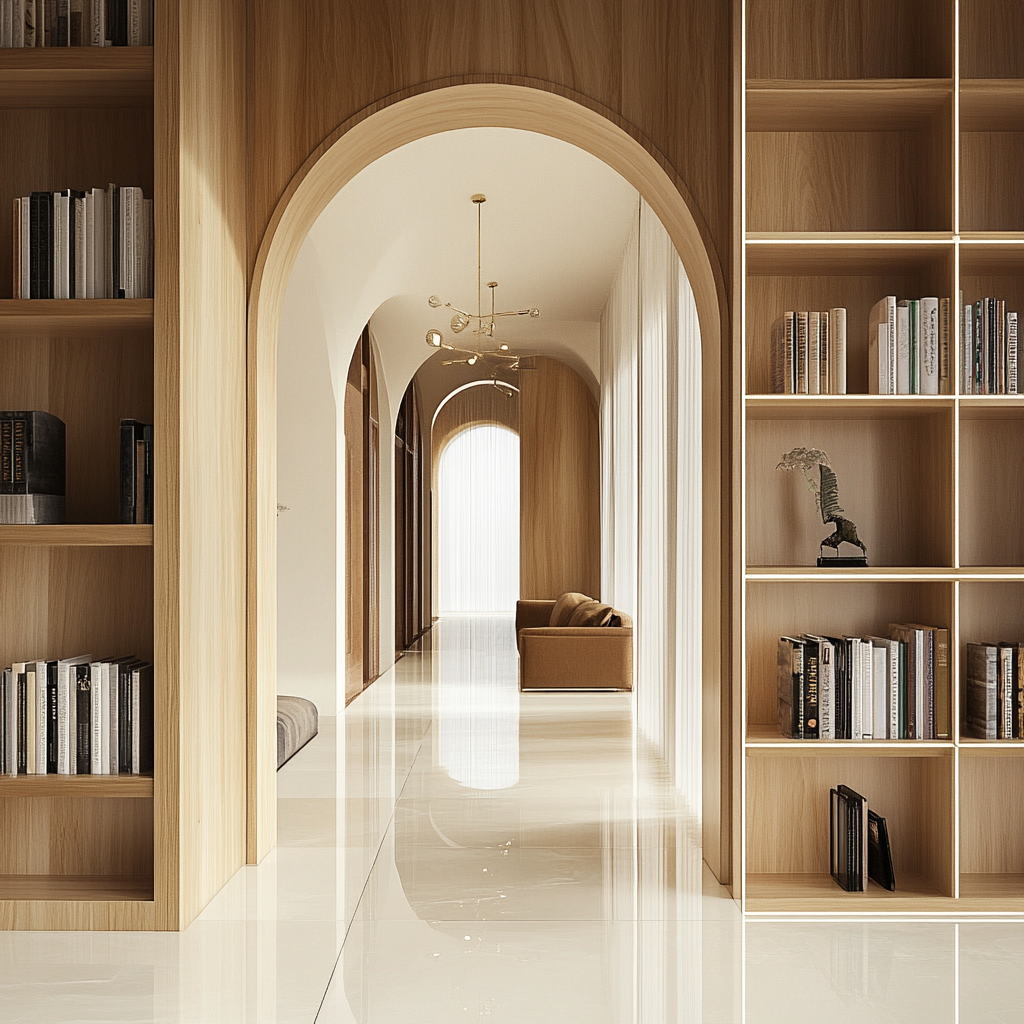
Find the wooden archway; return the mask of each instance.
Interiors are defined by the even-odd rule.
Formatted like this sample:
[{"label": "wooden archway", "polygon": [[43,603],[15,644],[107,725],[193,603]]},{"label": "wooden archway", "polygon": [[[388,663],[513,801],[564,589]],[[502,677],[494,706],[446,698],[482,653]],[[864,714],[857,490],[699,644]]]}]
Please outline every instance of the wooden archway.
[{"label": "wooden archway", "polygon": [[731,570],[731,544],[721,513],[730,507],[731,457],[723,441],[723,408],[728,408],[726,392],[728,303],[723,272],[706,225],[686,185],[651,144],[613,112],[550,84],[523,80],[464,83],[434,82],[376,103],[339,126],[314,151],[293,178],[277,206],[262,241],[253,274],[248,308],[248,594],[247,860],[257,863],[276,843],[276,407],[276,373],[278,330],[287,283],[301,246],[321,211],[359,172],[390,151],[430,135],[462,128],[504,127],[540,133],[577,146],[606,163],[634,186],[664,225],[684,265],[697,305],[702,344],[703,575],[703,646],[705,770],[705,855],[721,880],[730,881],[731,761],[730,684],[732,660],[728,617],[723,614],[723,579]]}]

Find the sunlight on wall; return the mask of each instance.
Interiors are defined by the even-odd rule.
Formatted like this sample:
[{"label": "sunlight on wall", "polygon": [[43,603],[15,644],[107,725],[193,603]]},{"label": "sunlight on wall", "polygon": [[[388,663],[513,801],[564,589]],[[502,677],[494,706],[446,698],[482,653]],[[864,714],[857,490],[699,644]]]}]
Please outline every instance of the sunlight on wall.
[{"label": "sunlight on wall", "polygon": [[519,591],[519,565],[520,445],[518,435],[502,426],[482,425],[465,430],[454,437],[442,451],[438,472],[439,542],[439,614],[460,613],[514,613]]}]

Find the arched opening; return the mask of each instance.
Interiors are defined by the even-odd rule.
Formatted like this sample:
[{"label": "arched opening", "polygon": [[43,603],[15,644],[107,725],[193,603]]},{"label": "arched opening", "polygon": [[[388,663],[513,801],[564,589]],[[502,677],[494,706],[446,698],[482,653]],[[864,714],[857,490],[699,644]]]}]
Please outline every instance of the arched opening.
[{"label": "arched opening", "polygon": [[703,245],[701,230],[687,200],[685,188],[631,134],[594,110],[552,93],[523,86],[486,85],[454,87],[418,95],[354,118],[317,149],[282,200],[259,254],[250,305],[250,659],[250,859],[257,859],[273,844],[274,792],[272,749],[276,556],[272,512],[275,499],[275,375],[277,327],[287,282],[306,235],[319,214],[348,181],[379,157],[410,141],[453,128],[487,126],[518,128],[560,138],[602,159],[637,188],[661,223],[684,264],[699,319],[702,348],[702,453],[705,519],[701,537],[704,622],[703,658],[705,741],[711,738],[711,789],[706,788],[704,819],[712,824],[709,861],[725,877],[721,845],[728,816],[722,800],[729,787],[721,781],[724,710],[722,676],[730,670],[721,628],[722,556],[721,489],[728,478],[721,456],[720,404],[721,324],[725,304],[721,273]]},{"label": "arched opening", "polygon": [[520,511],[520,450],[518,434],[502,425],[480,424],[460,430],[442,449],[437,469],[439,615],[513,613],[519,595]]}]

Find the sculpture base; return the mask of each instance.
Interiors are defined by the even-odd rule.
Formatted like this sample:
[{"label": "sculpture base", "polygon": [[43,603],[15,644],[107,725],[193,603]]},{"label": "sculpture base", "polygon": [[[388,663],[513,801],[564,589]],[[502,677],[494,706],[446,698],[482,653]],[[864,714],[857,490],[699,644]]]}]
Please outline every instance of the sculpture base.
[{"label": "sculpture base", "polygon": [[817,567],[822,568],[839,568],[868,567],[867,557],[863,555],[857,556],[819,556],[817,560]]}]

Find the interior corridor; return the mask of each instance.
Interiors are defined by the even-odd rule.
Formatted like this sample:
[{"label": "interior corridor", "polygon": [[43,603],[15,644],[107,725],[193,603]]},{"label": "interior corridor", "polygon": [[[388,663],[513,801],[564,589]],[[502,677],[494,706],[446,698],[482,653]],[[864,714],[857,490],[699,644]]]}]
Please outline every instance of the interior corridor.
[{"label": "interior corridor", "polygon": [[518,693],[512,621],[503,617],[444,618],[396,665],[349,705],[342,720],[322,719],[320,733],[279,772],[280,844],[260,866],[243,868],[183,933],[0,933],[0,1022],[61,1021],[322,1024],[445,1024],[463,1020],[605,1024],[857,1022],[1000,1023],[1018,1020],[1024,983],[1014,966],[1024,942],[1020,921],[868,920],[742,920],[735,904],[702,867],[699,828],[634,730],[630,693]]}]

